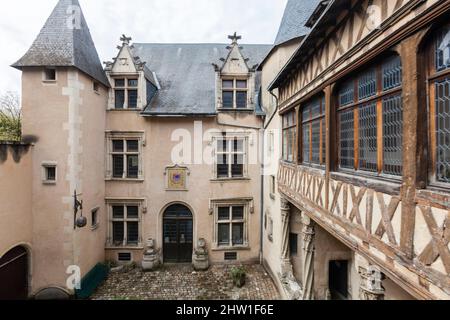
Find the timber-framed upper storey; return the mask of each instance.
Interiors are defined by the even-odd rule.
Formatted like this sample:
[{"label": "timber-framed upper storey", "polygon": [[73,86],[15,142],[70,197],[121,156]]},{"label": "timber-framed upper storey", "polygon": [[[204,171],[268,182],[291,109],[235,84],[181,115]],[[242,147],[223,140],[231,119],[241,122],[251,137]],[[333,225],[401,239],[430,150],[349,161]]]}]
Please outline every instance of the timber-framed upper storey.
[{"label": "timber-framed upper storey", "polygon": [[450,1],[424,0],[401,0],[395,1],[368,0],[364,1],[335,1],[331,3],[294,55],[269,88],[277,89],[280,100],[279,111],[283,119],[283,155],[278,176],[280,193],[332,234],[362,255],[378,265],[399,284],[417,297],[428,299],[449,297],[450,291],[450,128],[450,27],[445,19],[450,11]]}]

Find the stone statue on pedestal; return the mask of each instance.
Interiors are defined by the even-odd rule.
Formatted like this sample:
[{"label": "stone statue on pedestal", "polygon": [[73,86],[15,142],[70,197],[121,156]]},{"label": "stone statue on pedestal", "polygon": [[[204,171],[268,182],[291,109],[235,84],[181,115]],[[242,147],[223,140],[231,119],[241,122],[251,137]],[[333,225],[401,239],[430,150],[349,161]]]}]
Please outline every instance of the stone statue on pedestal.
[{"label": "stone statue on pedestal", "polygon": [[193,266],[196,271],[204,271],[208,270],[209,266],[209,255],[206,246],[206,240],[202,238],[198,240],[197,248],[194,251],[192,260],[193,262]]},{"label": "stone statue on pedestal", "polygon": [[154,239],[149,239],[147,240],[147,244],[142,263],[142,269],[145,271],[153,271],[157,269],[160,265],[161,261],[160,256],[160,251],[159,249],[155,249],[155,243]]}]

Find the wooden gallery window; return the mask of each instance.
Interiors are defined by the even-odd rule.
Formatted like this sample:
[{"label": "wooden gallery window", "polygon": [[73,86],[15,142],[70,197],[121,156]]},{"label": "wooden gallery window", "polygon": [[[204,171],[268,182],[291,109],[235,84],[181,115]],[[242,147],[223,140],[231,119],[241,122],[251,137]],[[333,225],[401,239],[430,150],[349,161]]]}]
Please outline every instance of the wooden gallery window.
[{"label": "wooden gallery window", "polygon": [[339,165],[341,169],[348,169],[392,176],[401,176],[403,171],[402,160],[402,139],[403,117],[402,94],[402,68],[400,56],[391,56],[380,63],[365,70],[355,77],[341,85],[338,92],[338,110],[337,117],[339,132]]},{"label": "wooden gallery window", "polygon": [[297,111],[293,110],[282,116],[283,138],[283,160],[289,162],[294,162],[294,151],[296,136],[296,112]]},{"label": "wooden gallery window", "polygon": [[429,104],[430,152],[430,183],[444,184],[447,188],[450,183],[450,24],[437,32],[432,42],[431,49],[432,58],[427,60],[430,61],[428,81],[429,85]]},{"label": "wooden gallery window", "polygon": [[325,134],[326,130],[325,123],[325,103],[324,96],[322,95],[305,103],[301,108],[301,141],[300,139],[301,146],[298,150],[302,150],[300,161],[304,164],[325,165],[326,150],[325,149]]}]

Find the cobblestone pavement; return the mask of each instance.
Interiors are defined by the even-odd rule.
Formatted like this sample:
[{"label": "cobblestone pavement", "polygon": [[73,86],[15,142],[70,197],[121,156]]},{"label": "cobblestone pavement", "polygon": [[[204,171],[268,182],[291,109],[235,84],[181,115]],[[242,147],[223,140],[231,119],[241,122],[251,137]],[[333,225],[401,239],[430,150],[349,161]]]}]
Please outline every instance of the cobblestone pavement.
[{"label": "cobblestone pavement", "polygon": [[229,274],[231,266],[212,266],[207,272],[194,272],[191,266],[175,265],[173,266],[164,266],[158,271],[145,273],[138,269],[123,273],[111,273],[105,282],[92,297],[93,300],[278,300],[280,297],[273,281],[261,265],[245,266],[247,273],[246,285],[242,289],[235,288]]}]

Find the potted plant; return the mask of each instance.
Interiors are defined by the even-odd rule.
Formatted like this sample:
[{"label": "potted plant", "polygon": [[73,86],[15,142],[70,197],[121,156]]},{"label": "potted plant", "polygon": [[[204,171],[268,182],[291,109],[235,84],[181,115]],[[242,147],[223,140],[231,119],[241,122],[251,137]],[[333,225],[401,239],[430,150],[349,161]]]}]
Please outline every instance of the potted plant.
[{"label": "potted plant", "polygon": [[242,267],[234,267],[232,268],[230,273],[233,280],[234,285],[239,288],[241,288],[245,285],[246,279],[246,272],[245,268],[241,266]]}]

